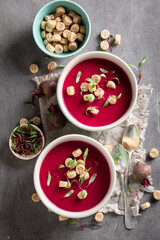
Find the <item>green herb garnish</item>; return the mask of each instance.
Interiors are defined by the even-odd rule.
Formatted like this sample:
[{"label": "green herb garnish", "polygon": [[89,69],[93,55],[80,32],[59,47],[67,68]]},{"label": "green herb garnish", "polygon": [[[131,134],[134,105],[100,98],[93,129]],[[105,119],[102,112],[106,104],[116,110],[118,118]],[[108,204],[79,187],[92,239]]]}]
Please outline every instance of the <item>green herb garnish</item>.
[{"label": "green herb garnish", "polygon": [[89,102],[93,102],[95,100],[95,96],[93,94],[92,96],[88,96],[84,99],[89,100]]},{"label": "green herb garnish", "polygon": [[106,75],[105,74],[101,74],[98,76],[103,77],[107,78],[106,77]]},{"label": "green herb garnish", "polygon": [[97,176],[96,172],[95,174],[92,175],[87,186],[87,187],[92,183],[94,182]]},{"label": "green herb garnish", "polygon": [[115,160],[114,161],[115,165],[117,165],[121,158],[121,154],[117,154]]},{"label": "green herb garnish", "polygon": [[50,111],[49,116],[52,121],[54,120],[54,119],[53,115]]},{"label": "green herb garnish", "polygon": [[101,99],[103,95],[102,94],[97,98],[100,99]]},{"label": "green herb garnish", "polygon": [[109,101],[108,98],[103,105],[103,107],[106,107],[108,105]]},{"label": "green herb garnish", "polygon": [[57,65],[56,68],[60,68],[60,67],[64,68],[66,66],[64,65]]},{"label": "green herb garnish", "polygon": [[90,171],[92,167],[89,167],[91,168],[84,170],[87,172],[89,172]]},{"label": "green herb garnish", "polygon": [[85,80],[92,83],[92,88],[94,88],[97,84],[94,80],[90,78],[86,78]]},{"label": "green herb garnish", "polygon": [[60,163],[59,168],[65,168],[65,167],[62,163],[61,165]]},{"label": "green herb garnish", "polygon": [[140,81],[142,77],[143,73],[143,66],[146,61],[147,57],[145,56],[140,63],[140,69],[139,69],[135,66],[131,64],[127,64],[130,66],[137,70],[137,71],[139,75],[139,79],[137,84],[139,84]]},{"label": "green herb garnish", "polygon": [[75,168],[77,164],[77,162],[75,158],[74,160],[70,160],[68,163],[68,165],[72,164],[70,168],[71,169]]},{"label": "green herb garnish", "polygon": [[82,197],[80,198],[84,199],[86,195],[86,190],[82,190]]},{"label": "green herb garnish", "polygon": [[88,107],[86,110],[86,115],[88,115],[88,111],[92,110],[94,108],[92,107]]},{"label": "green herb garnish", "polygon": [[100,68],[100,71],[103,73],[108,73],[108,71],[102,68]]},{"label": "green herb garnish", "polygon": [[82,91],[81,90],[80,95],[82,95]]},{"label": "green herb garnish", "polygon": [[85,176],[83,176],[81,180],[80,185],[82,185],[85,179]]},{"label": "green herb garnish", "polygon": [[78,83],[80,79],[81,75],[81,71],[79,71],[76,77],[76,83]]},{"label": "green herb garnish", "polygon": [[90,92],[93,92],[93,88],[91,86],[89,89]]},{"label": "green herb garnish", "polygon": [[72,183],[68,182],[68,186],[64,189],[69,189],[70,188]]},{"label": "green herb garnish", "polygon": [[42,148],[42,144],[43,142],[42,136],[39,131],[38,131],[33,127],[35,126],[30,125],[30,122],[34,121],[31,118],[28,122],[28,125],[19,125],[16,130],[12,132],[11,137],[11,141],[12,143],[11,148],[18,154],[22,156],[28,156],[34,154],[36,155]]},{"label": "green herb garnish", "polygon": [[120,99],[122,95],[122,93],[121,93],[116,97],[114,96],[115,99]]},{"label": "green herb garnish", "polygon": [[87,149],[86,147],[83,157],[84,162],[85,162],[89,151],[88,147]]},{"label": "green herb garnish", "polygon": [[117,77],[113,77],[112,80],[117,80],[117,81],[119,85],[119,78]]},{"label": "green herb garnish", "polygon": [[49,171],[48,175],[47,184],[48,187],[50,185],[51,179],[51,175]]},{"label": "green herb garnish", "polygon": [[74,190],[70,190],[64,197],[67,198],[65,197],[70,197],[74,192]]},{"label": "green herb garnish", "polygon": [[147,57],[145,56],[140,63],[141,69],[141,75],[143,73],[142,70],[143,70],[143,66],[147,59]]}]

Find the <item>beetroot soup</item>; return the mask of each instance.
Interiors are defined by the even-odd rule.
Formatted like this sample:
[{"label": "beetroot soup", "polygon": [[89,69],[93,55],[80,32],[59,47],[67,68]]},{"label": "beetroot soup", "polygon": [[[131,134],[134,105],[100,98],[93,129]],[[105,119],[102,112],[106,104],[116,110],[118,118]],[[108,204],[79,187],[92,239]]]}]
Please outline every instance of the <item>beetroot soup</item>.
[{"label": "beetroot soup", "polygon": [[94,207],[103,199],[108,191],[110,184],[111,177],[110,172],[109,166],[106,159],[98,149],[91,145],[87,143],[80,141],[69,141],[60,144],[55,147],[48,153],[43,161],[40,171],[40,183],[43,190],[48,199],[54,204],[58,207],[64,210],[75,212],[84,211]]},{"label": "beetroot soup", "polygon": [[131,102],[132,96],[132,91],[130,81],[124,70],[114,63],[105,59],[96,58],[92,59],[89,59],[81,62],[75,66],[73,68],[67,75],[63,85],[63,97],[64,103],[72,116],[82,124],[94,127],[98,127],[108,125],[118,120],[125,114],[129,107]]}]

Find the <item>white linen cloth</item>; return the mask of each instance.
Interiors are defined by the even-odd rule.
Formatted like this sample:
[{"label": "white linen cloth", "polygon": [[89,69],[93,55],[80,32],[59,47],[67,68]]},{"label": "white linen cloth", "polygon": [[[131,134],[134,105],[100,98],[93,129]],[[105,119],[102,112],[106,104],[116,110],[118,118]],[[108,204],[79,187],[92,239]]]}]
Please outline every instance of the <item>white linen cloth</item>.
[{"label": "white linen cloth", "polygon": [[[46,139],[46,144],[59,137],[64,135],[76,133],[74,134],[83,134],[91,137],[97,140],[104,145],[107,144],[111,145],[113,149],[115,145],[121,142],[122,137],[125,127],[131,123],[137,125],[140,131],[140,144],[137,150],[133,153],[132,158],[130,165],[129,173],[131,174],[133,166],[136,161],[145,161],[146,155],[145,149],[143,147],[143,143],[145,139],[145,132],[147,127],[147,123],[149,115],[149,111],[147,109],[148,104],[149,100],[149,96],[152,92],[150,85],[148,86],[140,86],[138,89],[138,96],[136,105],[132,113],[126,121],[120,125],[112,129],[104,131],[98,132],[89,132],[78,128],[69,122],[67,124],[64,128],[58,129],[53,127],[51,130],[51,127],[48,109],[50,105],[50,102],[57,104],[56,96],[49,99],[42,97],[39,99],[40,111],[44,130]],[[117,173],[117,179],[115,188],[111,198],[107,204],[100,211],[104,213],[110,212],[114,212],[117,214],[124,215],[124,210],[119,210],[118,205],[119,197],[121,193],[121,186],[119,178],[119,173]],[[145,188],[143,187],[138,187],[138,192],[139,201],[136,195],[134,190],[130,192],[129,196],[129,200],[133,215],[135,216],[139,215],[139,206],[140,200],[143,196],[144,190],[152,192],[154,187],[150,186]],[[36,82],[37,88],[41,82],[47,80],[52,79],[58,81],[60,74],[52,73],[45,77],[43,76],[39,76],[32,79]],[[131,186],[137,186],[132,178]],[[150,181],[152,182],[151,176]]]}]

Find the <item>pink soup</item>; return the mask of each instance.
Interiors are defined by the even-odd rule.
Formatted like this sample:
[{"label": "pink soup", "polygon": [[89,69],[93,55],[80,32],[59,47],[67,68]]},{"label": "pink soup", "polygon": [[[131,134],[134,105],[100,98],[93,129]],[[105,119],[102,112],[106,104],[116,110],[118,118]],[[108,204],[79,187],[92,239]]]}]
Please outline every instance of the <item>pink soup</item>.
[{"label": "pink soup", "polygon": [[[132,91],[130,81],[128,77],[122,68],[121,68],[116,64],[108,60],[104,59],[95,58],[93,59],[89,59],[81,62],[75,66],[73,68],[67,75],[63,85],[63,97],[64,103],[72,116],[81,123],[88,126],[97,127],[108,125],[113,123],[119,119],[125,114],[129,107],[131,102],[132,96]],[[90,92],[85,93],[81,93],[80,86],[82,82],[88,82],[84,79],[88,78],[92,78],[90,77],[95,74],[99,75],[103,73],[99,69],[102,68],[108,71],[108,73],[105,73],[106,77],[101,77],[101,82],[97,85],[104,90],[104,94],[101,99],[95,98],[94,102],[87,102],[83,100],[83,94],[90,94]],[[103,106],[108,97],[112,95],[118,96],[121,92],[122,95],[121,98],[117,100],[116,104],[112,105],[108,104],[105,108]],[[99,111],[98,115],[94,116],[86,114],[86,109],[91,106],[92,107],[96,107]],[[68,86],[74,86],[75,90],[75,95],[71,96],[68,96],[66,91]],[[116,84],[116,88],[113,89],[106,87],[107,81],[113,80]],[[81,76],[79,81],[80,82],[76,83],[76,76],[79,71],[81,72]],[[118,83],[115,78],[119,78],[119,85]]]},{"label": "pink soup", "polygon": [[[108,191],[110,184],[111,177],[109,167],[105,157],[101,154],[99,150],[93,146],[87,143],[79,141],[69,141],[61,144],[53,148],[47,155],[43,161],[40,171],[40,183],[43,190],[48,199],[54,204],[58,207],[64,210],[69,211],[75,212],[84,211],[92,208],[98,204],[105,196]],[[72,152],[78,148],[81,149],[83,153],[76,159],[83,159],[83,155],[86,148],[90,149],[89,150],[86,160],[86,169],[92,168],[89,171],[89,179],[85,180],[81,186],[82,189],[87,191],[87,197],[81,200],[76,196],[81,190],[78,185],[76,181],[74,181],[69,189],[61,188],[59,186],[59,181],[67,181],[66,174],[69,169],[67,167],[63,168],[59,168],[59,164],[64,164],[66,158],[73,157]],[[88,185],[91,176],[96,173],[97,177],[95,178],[94,182]],[[74,190],[74,192],[69,198],[63,198],[70,190]],[[52,177],[49,187],[47,185],[47,181],[49,171]],[[78,176],[74,178],[78,180]],[[73,180],[73,179],[70,179],[70,183]]]}]

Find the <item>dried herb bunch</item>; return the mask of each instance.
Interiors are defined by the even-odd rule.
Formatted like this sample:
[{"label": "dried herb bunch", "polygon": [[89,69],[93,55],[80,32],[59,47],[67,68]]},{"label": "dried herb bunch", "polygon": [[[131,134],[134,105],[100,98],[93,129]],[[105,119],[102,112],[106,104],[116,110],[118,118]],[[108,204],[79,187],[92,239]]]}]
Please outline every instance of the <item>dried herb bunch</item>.
[{"label": "dried herb bunch", "polygon": [[34,154],[36,155],[42,148],[42,144],[43,142],[41,134],[32,126],[30,124],[30,120],[27,125],[19,125],[16,130],[12,132],[11,136],[12,144],[11,148],[12,148],[14,152],[22,156],[22,155],[26,156]]}]

